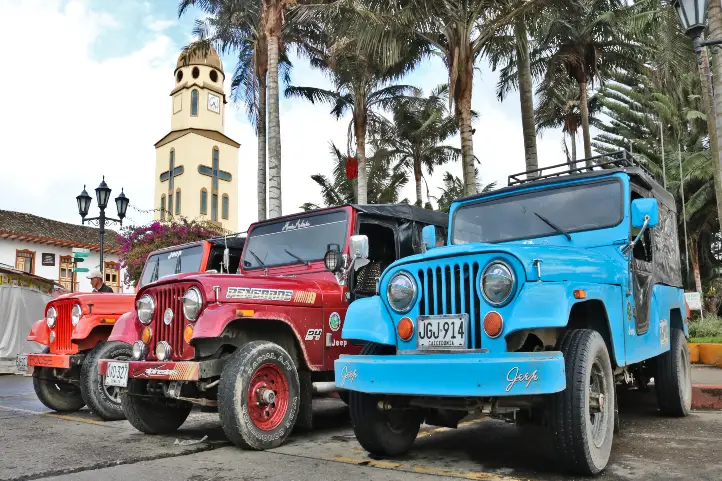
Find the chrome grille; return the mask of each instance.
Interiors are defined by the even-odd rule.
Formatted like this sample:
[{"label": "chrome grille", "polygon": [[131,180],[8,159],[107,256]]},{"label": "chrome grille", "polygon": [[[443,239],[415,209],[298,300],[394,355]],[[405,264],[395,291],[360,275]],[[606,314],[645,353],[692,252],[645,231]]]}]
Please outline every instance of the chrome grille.
[{"label": "chrome grille", "polygon": [[52,304],[51,307],[55,308],[57,312],[56,324],[53,330],[56,336],[55,340],[50,347],[50,352],[60,354],[75,353],[71,338],[73,328],[71,320],[71,312],[75,302],[72,300],[63,300]]},{"label": "chrome grille", "polygon": [[477,291],[476,280],[479,274],[480,266],[476,261],[468,263],[455,263],[443,264],[418,270],[417,275],[420,281],[419,292],[419,307],[421,315],[459,314],[466,313],[469,317],[470,332],[467,338],[467,348],[474,349],[481,349],[481,328],[480,301]]},{"label": "chrome grille", "polygon": [[[165,341],[169,343],[172,349],[172,358],[182,357],[184,349],[183,331],[185,323],[182,308],[181,298],[190,285],[168,284],[152,289],[149,293],[155,298],[156,308],[150,326],[152,330],[152,338],[149,346],[148,359],[156,359],[155,354],[155,349],[158,342]],[[163,320],[165,311],[169,307],[173,312],[173,318],[170,325],[166,325]]]}]

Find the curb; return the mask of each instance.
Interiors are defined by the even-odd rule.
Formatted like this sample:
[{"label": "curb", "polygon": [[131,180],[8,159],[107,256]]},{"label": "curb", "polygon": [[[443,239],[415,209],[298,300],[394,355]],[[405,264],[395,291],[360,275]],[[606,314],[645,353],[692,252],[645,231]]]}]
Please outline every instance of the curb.
[{"label": "curb", "polygon": [[696,364],[706,364],[722,368],[722,344],[703,343],[699,344],[695,343],[689,343],[688,345],[690,353],[690,362]]},{"label": "curb", "polygon": [[705,409],[722,410],[722,385],[692,385],[692,409]]}]

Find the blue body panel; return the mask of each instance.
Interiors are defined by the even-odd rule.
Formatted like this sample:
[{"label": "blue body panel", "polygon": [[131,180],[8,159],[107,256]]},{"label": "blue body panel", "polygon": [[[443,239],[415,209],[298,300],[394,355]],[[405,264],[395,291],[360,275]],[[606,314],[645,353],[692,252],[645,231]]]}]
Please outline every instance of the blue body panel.
[{"label": "blue body panel", "polygon": [[374,297],[356,300],[349,305],[343,325],[341,334],[343,339],[352,340],[360,340],[387,345],[396,345],[396,334],[395,327],[388,310],[379,296]]},{"label": "blue body panel", "polygon": [[343,355],[335,361],[335,378],[337,387],[368,393],[395,394],[408,394],[434,396],[501,396],[547,394],[565,390],[565,374],[564,361],[560,352],[543,352],[539,353],[502,353],[495,355],[479,353],[427,354],[400,354],[392,356],[353,356]]}]

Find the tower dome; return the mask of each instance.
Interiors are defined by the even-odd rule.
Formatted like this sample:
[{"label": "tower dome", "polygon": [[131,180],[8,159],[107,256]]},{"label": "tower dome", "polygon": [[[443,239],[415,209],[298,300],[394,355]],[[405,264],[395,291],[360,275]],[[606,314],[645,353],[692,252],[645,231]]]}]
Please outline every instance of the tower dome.
[{"label": "tower dome", "polygon": [[185,48],[179,55],[176,67],[176,71],[184,66],[195,65],[203,65],[215,68],[219,70],[223,73],[223,67],[222,62],[216,50],[211,46],[205,56],[200,52],[196,50],[193,54],[189,54]]}]

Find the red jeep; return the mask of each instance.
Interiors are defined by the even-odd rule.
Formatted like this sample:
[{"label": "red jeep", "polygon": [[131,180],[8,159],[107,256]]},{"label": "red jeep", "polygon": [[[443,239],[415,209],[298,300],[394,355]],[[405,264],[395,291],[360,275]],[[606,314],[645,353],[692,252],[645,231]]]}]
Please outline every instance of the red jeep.
[{"label": "red jeep", "polygon": [[238,447],[265,450],[280,445],[296,425],[310,430],[312,418],[311,399],[314,393],[336,391],[333,374],[334,361],[343,353],[358,353],[361,348],[341,339],[341,328],[347,307],[356,298],[376,295],[377,282],[384,268],[397,259],[422,252],[421,228],[434,224],[441,233],[445,232],[448,215],[404,204],[398,205],[348,205],[287,216],[251,225],[243,252],[239,275],[190,274],[173,276],[142,287],[136,295],[136,311],[115,325],[111,339],[133,344],[133,361],[100,360],[99,371],[106,385],[122,387],[122,406],[130,423],[145,434],[171,433],[184,423],[194,403],[218,410],[224,432]]},{"label": "red jeep", "polygon": [[[107,341],[114,324],[133,309],[135,294],[93,293],[70,293],[58,297],[46,304],[45,319],[35,322],[27,339],[48,346],[41,354],[24,354],[17,357],[17,365],[20,372],[32,372],[34,389],[41,402],[49,408],[59,412],[71,412],[79,410],[85,405],[105,420],[115,420],[124,418],[117,389],[105,386],[98,375],[97,363],[99,359],[129,359],[132,354],[131,346],[125,343]],[[155,251],[147,258],[139,287],[166,275],[182,272],[193,272],[222,269],[226,244],[229,248],[229,268],[236,272],[244,239],[235,237],[225,238],[221,237],[167,248]]]}]

